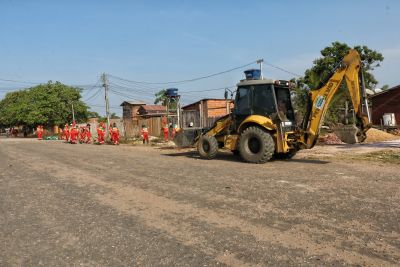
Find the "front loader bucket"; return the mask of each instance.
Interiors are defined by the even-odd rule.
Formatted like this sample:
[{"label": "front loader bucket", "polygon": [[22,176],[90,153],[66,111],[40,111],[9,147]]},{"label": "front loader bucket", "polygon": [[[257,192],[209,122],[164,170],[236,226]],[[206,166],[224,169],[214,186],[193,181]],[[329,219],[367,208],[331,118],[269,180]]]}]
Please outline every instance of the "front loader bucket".
[{"label": "front loader bucket", "polygon": [[177,132],[173,140],[177,147],[182,148],[186,147],[190,147],[194,146],[195,142],[196,142],[197,138],[201,133],[201,129],[197,129],[189,128],[187,129],[182,129]]},{"label": "front loader bucket", "polygon": [[334,132],[342,142],[349,144],[353,144],[358,143],[363,141],[363,140],[359,135],[359,129],[354,125],[337,125],[333,130]]}]

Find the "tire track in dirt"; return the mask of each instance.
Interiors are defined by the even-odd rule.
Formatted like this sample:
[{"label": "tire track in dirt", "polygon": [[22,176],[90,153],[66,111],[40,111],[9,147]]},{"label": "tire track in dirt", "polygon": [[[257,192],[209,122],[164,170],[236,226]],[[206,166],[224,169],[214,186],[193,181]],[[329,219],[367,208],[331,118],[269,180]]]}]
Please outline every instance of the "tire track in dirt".
[{"label": "tire track in dirt", "polygon": [[[75,183],[80,186],[84,187],[89,186],[94,184],[112,191],[103,195],[96,195],[99,202],[112,207],[125,213],[135,215],[143,219],[145,223],[152,227],[165,231],[188,245],[193,245],[200,246],[208,253],[216,254],[215,251],[207,251],[209,248],[205,237],[198,238],[192,230],[190,224],[179,222],[181,218],[188,219],[194,219],[200,221],[204,221],[209,224],[222,228],[228,228],[238,230],[243,234],[247,234],[253,236],[256,240],[273,244],[280,245],[290,249],[298,249],[305,250],[309,256],[316,253],[320,254],[331,255],[326,259],[338,257],[344,259],[349,263],[367,263],[373,265],[377,265],[388,264],[388,262],[376,258],[372,258],[365,255],[344,251],[335,247],[334,243],[325,243],[323,246],[310,239],[308,235],[297,231],[296,233],[290,231],[277,233],[276,229],[273,229],[266,226],[254,225],[245,220],[227,214],[223,214],[204,208],[195,207],[189,204],[178,202],[152,193],[141,189],[115,182],[104,182],[105,176],[101,175],[95,176],[91,173],[80,170],[72,170],[65,165],[57,162],[57,166],[51,166],[46,168],[52,172],[57,179],[66,179]],[[161,218],[171,216],[171,214],[180,219],[176,220],[165,221]],[[34,163],[30,168],[38,168]]]},{"label": "tire track in dirt", "polygon": [[[346,234],[346,240],[351,238],[356,244],[361,242],[360,238],[356,237],[357,229],[362,229],[364,233],[376,234],[376,229],[374,230],[366,225],[365,223],[354,220],[349,221],[347,220],[343,223],[338,222],[330,223],[330,220],[325,213],[316,214],[314,210],[311,212],[301,212],[300,215],[298,210],[291,208],[281,209],[272,202],[253,201],[243,198],[249,192],[242,189],[244,188],[234,188],[235,192],[231,191],[229,195],[217,190],[206,191],[191,185],[187,186],[186,183],[171,183],[167,180],[162,180],[158,179],[160,174],[148,171],[145,178],[144,173],[139,171],[134,179],[136,187],[139,180],[141,189],[145,184],[147,188],[150,180],[152,191],[156,189],[156,194],[163,194],[165,197],[165,192],[174,192],[174,196],[181,195],[183,191],[191,199],[195,198],[198,203],[210,203],[224,208],[220,209],[233,215],[233,211],[225,208],[230,207],[241,208],[242,212],[239,216],[258,221],[263,217],[270,216],[278,216],[283,221],[294,221],[302,219],[306,229],[310,229],[312,224],[315,233],[315,226],[319,223],[325,234],[330,233],[330,236],[335,236],[339,230],[349,228],[349,225],[353,226],[354,231]],[[259,184],[255,187],[260,187],[262,182],[271,191],[282,190],[283,186],[276,185],[282,180],[270,179],[261,181],[254,176],[254,183]],[[118,174],[119,182],[124,174],[128,177],[137,169],[118,170]],[[333,187],[335,183],[340,185],[340,181],[329,179],[328,184],[323,187],[318,187],[319,191],[326,188]],[[292,186],[293,182],[288,182],[290,186],[285,185],[284,189],[289,192],[296,188],[297,183]],[[305,188],[309,193],[330,195],[332,192],[314,192],[318,189],[309,190],[306,186]],[[79,166],[86,167],[94,162],[78,162]],[[394,234],[387,233],[383,233],[382,237],[395,238]],[[387,249],[384,243],[378,240],[376,241],[381,248]],[[359,201],[384,204],[376,201],[370,201],[365,198]],[[333,200],[339,200],[332,194],[329,198]],[[317,178],[315,184],[321,184]],[[124,159],[123,157],[119,163],[123,163]],[[357,187],[362,181],[353,186]],[[397,209],[393,205],[390,209]],[[352,194],[352,198],[358,198],[355,196]],[[129,149],[124,149],[124,151],[129,151]],[[162,168],[166,166],[158,166]],[[348,185],[344,184],[342,187]],[[358,233],[359,236],[363,234]]]}]

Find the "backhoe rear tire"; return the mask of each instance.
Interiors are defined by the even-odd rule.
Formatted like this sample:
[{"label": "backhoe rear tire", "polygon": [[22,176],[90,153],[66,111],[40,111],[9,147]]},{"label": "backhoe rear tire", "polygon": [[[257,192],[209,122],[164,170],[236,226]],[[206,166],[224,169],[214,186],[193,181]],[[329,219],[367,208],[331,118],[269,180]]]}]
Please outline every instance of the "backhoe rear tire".
[{"label": "backhoe rear tire", "polygon": [[271,159],[275,151],[275,143],[271,135],[266,131],[260,128],[255,126],[251,126],[244,130],[240,136],[239,143],[239,147],[240,155],[244,161],[251,163],[255,163],[259,164],[264,163]]},{"label": "backhoe rear tire", "polygon": [[218,142],[214,136],[202,135],[199,140],[198,142],[197,149],[199,154],[201,158],[208,159],[214,159],[216,156],[218,152]]}]

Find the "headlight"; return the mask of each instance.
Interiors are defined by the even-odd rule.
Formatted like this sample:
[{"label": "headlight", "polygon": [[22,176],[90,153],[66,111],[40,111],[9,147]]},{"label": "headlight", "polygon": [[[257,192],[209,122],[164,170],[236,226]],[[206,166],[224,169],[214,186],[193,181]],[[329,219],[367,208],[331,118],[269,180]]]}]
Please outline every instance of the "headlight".
[{"label": "headlight", "polygon": [[285,121],[281,123],[283,124],[282,125],[283,127],[292,126],[292,122],[290,121]]}]

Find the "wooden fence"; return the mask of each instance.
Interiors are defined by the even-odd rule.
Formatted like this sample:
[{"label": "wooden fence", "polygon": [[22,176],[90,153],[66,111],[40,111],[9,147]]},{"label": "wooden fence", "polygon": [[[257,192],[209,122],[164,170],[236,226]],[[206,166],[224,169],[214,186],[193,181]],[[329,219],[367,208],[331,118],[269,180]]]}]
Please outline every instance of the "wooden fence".
[{"label": "wooden fence", "polygon": [[125,136],[127,138],[133,138],[138,137],[140,136],[140,132],[142,128],[142,125],[146,125],[148,129],[151,136],[157,136],[157,137],[161,136],[162,131],[163,123],[162,117],[153,117],[151,118],[143,118],[132,120],[133,119],[128,119],[124,120]]},{"label": "wooden fence", "polygon": [[[123,126],[125,135],[125,138],[136,138],[140,136],[142,125],[146,125],[148,129],[151,136],[160,137],[164,134],[162,129],[165,125],[166,119],[162,117],[153,117],[151,118],[125,119],[123,122]],[[189,127],[190,122],[193,122],[193,128],[201,128],[200,120],[201,122],[200,111],[182,111],[181,116],[180,127],[187,128]],[[211,127],[215,124],[213,123],[221,117],[212,117],[208,118],[203,118],[202,127],[207,128]],[[177,117],[168,117],[168,124],[178,124]]]}]

